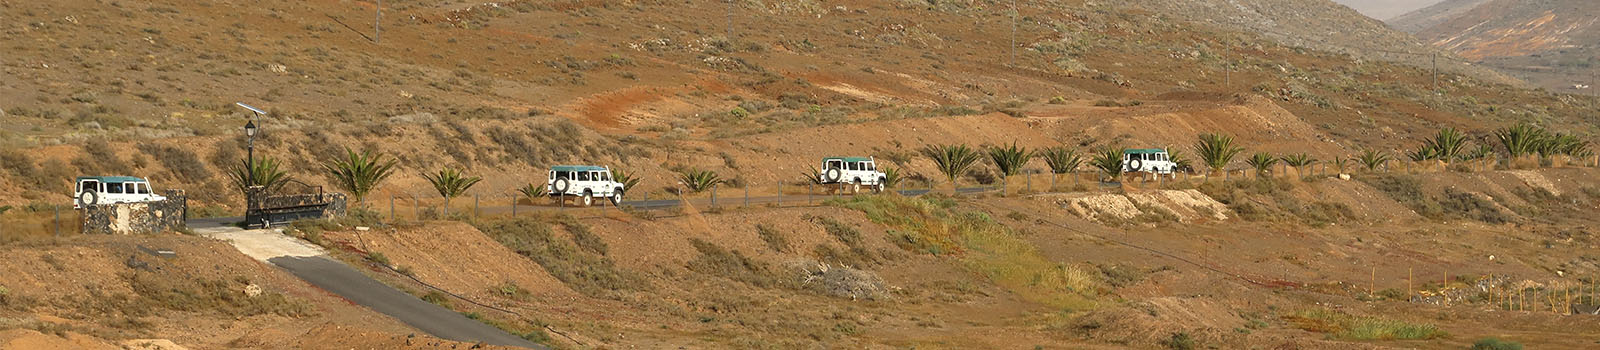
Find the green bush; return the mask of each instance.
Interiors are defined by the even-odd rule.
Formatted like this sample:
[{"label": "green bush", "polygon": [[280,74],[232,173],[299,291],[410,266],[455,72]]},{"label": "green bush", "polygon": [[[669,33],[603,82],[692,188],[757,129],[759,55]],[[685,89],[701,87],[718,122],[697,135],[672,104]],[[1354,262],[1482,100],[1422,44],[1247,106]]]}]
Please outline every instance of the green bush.
[{"label": "green bush", "polygon": [[1275,165],[1280,160],[1268,153],[1262,152],[1260,153],[1256,153],[1246,160],[1247,164],[1254,168],[1257,174],[1266,174],[1271,172],[1271,167]]},{"label": "green bush", "polygon": [[1521,350],[1524,348],[1522,344],[1512,341],[1504,341],[1493,337],[1478,339],[1470,349],[1473,350]]},{"label": "green bush", "polygon": [[1064,147],[1051,147],[1043,150],[1037,153],[1037,156],[1044,159],[1054,174],[1063,174],[1075,171],[1082,163],[1082,158],[1076,150],[1071,149]]}]

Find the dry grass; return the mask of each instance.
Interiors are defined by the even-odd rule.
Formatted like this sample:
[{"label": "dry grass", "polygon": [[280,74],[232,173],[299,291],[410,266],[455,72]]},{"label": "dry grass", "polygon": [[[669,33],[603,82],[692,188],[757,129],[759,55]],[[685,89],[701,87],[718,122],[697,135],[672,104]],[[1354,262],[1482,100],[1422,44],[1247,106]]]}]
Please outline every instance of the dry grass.
[{"label": "dry grass", "polygon": [[1071,309],[1085,309],[1095,307],[1094,299],[1103,287],[1097,276],[1100,272],[1087,270],[1079,266],[1057,263],[1043,257],[1036,247],[993,219],[986,213],[956,209],[953,201],[936,197],[863,196],[829,202],[830,204],[863,211],[871,220],[895,229],[903,248],[919,252],[954,255],[966,269],[984,276],[992,282],[1016,293],[1029,300],[1056,307]]},{"label": "dry grass", "polygon": [[1338,311],[1326,309],[1309,309],[1283,318],[1295,327],[1309,331],[1329,334],[1340,338],[1360,340],[1408,340],[1431,339],[1446,337],[1448,334],[1429,324],[1415,324],[1386,318],[1357,316]]},{"label": "dry grass", "polygon": [[614,265],[613,261],[603,256],[589,252],[573,243],[556,237],[551,229],[552,223],[565,220],[557,217],[523,217],[493,221],[479,221],[471,223],[477,228],[510,249],[538,263],[554,276],[578,292],[594,297],[615,298],[618,291],[637,290],[647,287],[647,283],[641,278]]}]

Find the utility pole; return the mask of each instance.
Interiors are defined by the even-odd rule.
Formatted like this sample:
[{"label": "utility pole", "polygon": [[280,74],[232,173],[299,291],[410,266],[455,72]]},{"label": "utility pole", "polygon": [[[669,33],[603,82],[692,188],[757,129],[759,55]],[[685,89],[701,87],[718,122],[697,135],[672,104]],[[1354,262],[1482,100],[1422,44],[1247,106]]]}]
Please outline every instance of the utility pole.
[{"label": "utility pole", "polygon": [[1432,75],[1435,92],[1438,92],[1439,89],[1438,76],[1439,75],[1437,61],[1438,54],[1435,50],[1432,55]]},{"label": "utility pole", "polygon": [[1224,86],[1227,87],[1231,86],[1231,44],[1224,43],[1225,47],[1224,63],[1225,69],[1225,82]]},{"label": "utility pole", "polygon": [[374,16],[373,21],[373,43],[384,43],[384,32],[381,25],[384,20],[384,0],[378,0],[378,16]]},{"label": "utility pole", "polygon": [[1016,67],[1016,45],[1017,21],[1018,11],[1015,0],[1012,0],[1011,33],[1011,42],[1010,46],[1011,62],[1011,66]]}]

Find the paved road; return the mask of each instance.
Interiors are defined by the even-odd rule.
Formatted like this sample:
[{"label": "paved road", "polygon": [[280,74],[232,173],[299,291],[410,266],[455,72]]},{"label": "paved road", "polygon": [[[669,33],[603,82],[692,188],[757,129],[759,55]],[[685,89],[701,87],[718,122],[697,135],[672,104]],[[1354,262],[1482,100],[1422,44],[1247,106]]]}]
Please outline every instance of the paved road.
[{"label": "paved road", "polygon": [[540,349],[549,349],[478,321],[469,319],[458,313],[424,301],[388,286],[328,256],[321,248],[271,230],[245,230],[226,225],[239,218],[190,220],[191,227],[196,233],[228,241],[246,255],[273,264],[314,285],[353,302],[389,316],[436,337],[451,340]]}]

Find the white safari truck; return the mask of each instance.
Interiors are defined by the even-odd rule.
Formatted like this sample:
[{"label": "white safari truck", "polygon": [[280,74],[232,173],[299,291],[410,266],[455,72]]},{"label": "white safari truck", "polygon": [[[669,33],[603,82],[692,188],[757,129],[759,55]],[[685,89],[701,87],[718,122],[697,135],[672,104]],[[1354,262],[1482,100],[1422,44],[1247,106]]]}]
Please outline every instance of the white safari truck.
[{"label": "white safari truck", "polygon": [[1124,151],[1123,160],[1123,172],[1127,173],[1132,172],[1140,172],[1165,175],[1172,174],[1176,171],[1177,164],[1172,161],[1167,151],[1163,149],[1129,149]]},{"label": "white safari truck", "polygon": [[849,189],[851,193],[860,193],[862,186],[869,186],[874,193],[885,191],[886,175],[877,169],[873,158],[867,157],[828,157],[823,159],[819,180],[824,185],[828,185]]},{"label": "white safari truck", "polygon": [[582,206],[592,206],[595,198],[608,198],[615,206],[622,202],[625,189],[623,184],[615,181],[610,170],[604,167],[581,165],[561,165],[550,168],[547,184],[547,192],[555,201],[563,201],[569,197],[577,199]]},{"label": "white safari truck", "polygon": [[167,200],[164,196],[154,194],[149,182],[142,178],[123,176],[98,176],[94,177],[80,177],[76,178],[74,209],[81,209],[88,206],[106,204],[149,202]]}]

